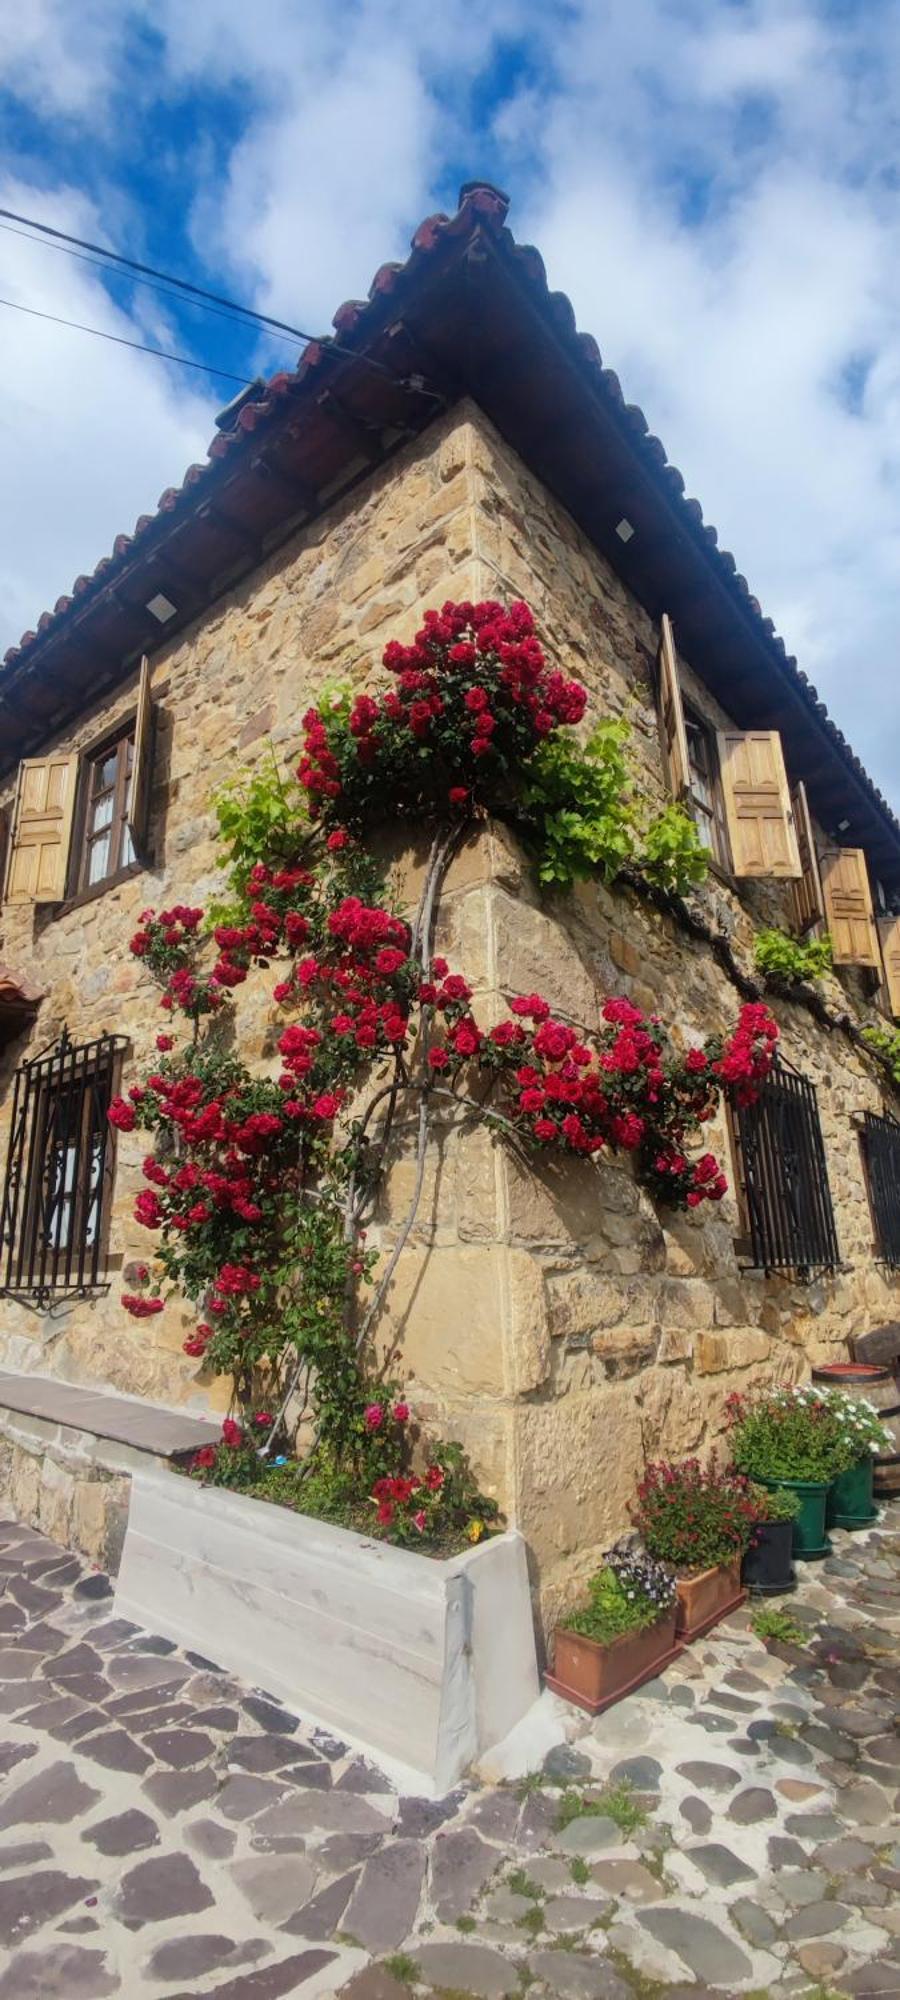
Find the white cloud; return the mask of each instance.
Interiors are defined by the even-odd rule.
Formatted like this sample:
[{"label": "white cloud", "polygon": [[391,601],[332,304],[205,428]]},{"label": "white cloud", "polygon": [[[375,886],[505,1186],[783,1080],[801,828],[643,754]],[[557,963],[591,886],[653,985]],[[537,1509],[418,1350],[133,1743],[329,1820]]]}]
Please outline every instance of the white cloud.
[{"label": "white cloud", "polygon": [[[203,459],[220,397],[188,385],[158,361],[10,310],[0,310],[0,460],[3,464],[4,518],[0,549],[0,655],[61,595],[69,593],[76,574],[90,573],[120,532],[130,532],[139,513],[152,511],[162,488],[177,483],[192,460]],[[88,268],[17,236],[3,235],[2,297],[135,340],[166,338],[167,328],[154,308],[153,327],[115,308],[98,277]],[[102,240],[100,219],[72,190],[61,190],[51,198],[26,184],[0,181],[0,204],[78,234]]]},{"label": "white cloud", "polygon": [[[894,700],[900,603],[900,195],[885,172],[889,135],[883,123],[861,129],[854,66],[844,42],[826,44],[815,8],[741,10],[742,25],[706,41],[701,93],[691,95],[682,46],[661,38],[665,9],[639,6],[620,42],[596,32],[588,10],[545,124],[525,226],[544,251],[551,283],[570,292],[581,325],[593,330],[630,399],[640,404],[761,601],[886,793],[900,795],[900,721]],[[753,112],[767,127],[767,138],[741,154],[736,97],[762,92]],[[840,385],[861,363],[866,386],[855,404]]]}]

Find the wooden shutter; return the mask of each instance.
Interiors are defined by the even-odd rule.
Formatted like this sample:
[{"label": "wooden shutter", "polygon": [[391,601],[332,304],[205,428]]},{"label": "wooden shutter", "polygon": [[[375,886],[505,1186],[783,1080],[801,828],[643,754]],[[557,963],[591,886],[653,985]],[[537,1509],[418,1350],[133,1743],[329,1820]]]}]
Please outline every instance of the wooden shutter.
[{"label": "wooden shutter", "polygon": [[717,733],[723,799],[730,838],[734,874],[739,877],[799,879],[802,873],[780,736],[776,731],[759,730],[744,732],[730,730]]},{"label": "wooden shutter", "polygon": [[672,625],[667,613],[662,615],[658,657],[658,707],[669,785],[674,797],[681,798],[690,788],[690,772],[688,748]]},{"label": "wooden shutter", "polygon": [[819,856],[827,923],[832,938],[834,963],[868,966],[881,971],[881,953],[873,913],[865,854],[861,849],[845,847],[828,850]]},{"label": "wooden shutter", "polygon": [[878,919],[877,926],[883,961],[889,1011],[896,1018],[900,1018],[900,916],[889,916]]},{"label": "wooden shutter", "polygon": [[143,655],[140,668],[130,798],[127,814],[128,826],[137,857],[142,857],[148,830],[154,731],[154,717],[150,685],[150,665],[147,657]]},{"label": "wooden shutter", "polygon": [[803,933],[825,917],[825,906],[812,823],[804,784],[800,780],[791,792],[791,805],[802,873],[800,879],[794,882],[792,891],[795,923],[798,930]]},{"label": "wooden shutter", "polygon": [[65,897],[79,762],[76,754],[62,754],[20,762],[14,820],[5,898],[11,903],[55,903]]},{"label": "wooden shutter", "polygon": [[7,810],[4,808],[0,810],[0,904],[3,899],[8,851],[9,817]]}]

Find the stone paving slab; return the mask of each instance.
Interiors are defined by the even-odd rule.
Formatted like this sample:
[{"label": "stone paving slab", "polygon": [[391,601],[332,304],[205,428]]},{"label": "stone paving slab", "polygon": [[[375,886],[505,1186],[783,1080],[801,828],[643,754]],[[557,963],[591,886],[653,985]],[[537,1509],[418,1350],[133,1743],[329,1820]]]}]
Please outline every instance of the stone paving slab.
[{"label": "stone paving slab", "polygon": [[900,1509],[863,1535],[836,1534],[833,1559],[802,1573],[799,1595],[785,1602],[807,1634],[803,1647],[762,1646],[745,1608],[696,1645],[655,1682],[594,1721],[558,1703],[568,1738],[527,1781],[491,1788],[463,1784],[444,1801],[402,1797],[370,1761],[205,1660],[111,1615],[109,1580],[26,1526],[0,1522],[0,2000],[182,2000],[206,1994],[224,2000],[408,1999],[448,1991],[461,2000],[680,2000],[715,1995],[900,1995],[900,1727]]}]

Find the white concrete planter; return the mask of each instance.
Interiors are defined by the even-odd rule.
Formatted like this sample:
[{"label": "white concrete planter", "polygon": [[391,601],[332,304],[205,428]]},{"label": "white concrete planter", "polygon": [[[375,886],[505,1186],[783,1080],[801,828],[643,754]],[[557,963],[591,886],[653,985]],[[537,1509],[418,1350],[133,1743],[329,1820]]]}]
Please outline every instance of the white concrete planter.
[{"label": "white concrete planter", "polygon": [[153,1470],[134,1474],[125,1546],[115,1594],[116,1612],[208,1657],[392,1765],[413,1788],[439,1794],[451,1788],[466,1767],[505,1738],[539,1697],[539,1683],[524,1541],[509,1531],[449,1560],[437,1561],[262,1502],[197,1484],[176,1474]]}]

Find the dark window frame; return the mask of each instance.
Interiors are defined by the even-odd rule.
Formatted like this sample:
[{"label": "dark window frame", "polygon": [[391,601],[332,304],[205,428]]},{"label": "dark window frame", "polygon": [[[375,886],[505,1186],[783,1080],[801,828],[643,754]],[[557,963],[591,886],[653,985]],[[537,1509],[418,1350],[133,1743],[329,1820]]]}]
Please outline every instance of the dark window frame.
[{"label": "dark window frame", "polygon": [[736,1192],[744,1235],[737,1246],[751,1267],[768,1275],[785,1274],[804,1280],[844,1268],[838,1242],[816,1087],[780,1054],[768,1078],[758,1086],[753,1104],[741,1105],[734,1093],[728,1099],[728,1117],[735,1167]]},{"label": "dark window frame", "polygon": [[881,1116],[868,1111],[864,1114],[860,1139],[875,1246],[876,1259],[893,1271],[900,1271],[900,1122],[887,1114]]},{"label": "dark window frame", "polygon": [[74,1046],[64,1028],[61,1038],[21,1065],[15,1073],[9,1143],[0,1209],[0,1294],[39,1309],[108,1290],[106,1267],[115,1155],[114,1135],[107,1116],[127,1042],[123,1037],[103,1035],[90,1043]]},{"label": "dark window frame", "polygon": [[[136,713],[131,713],[112,730],[87,748],[81,756],[69,872],[69,900],[81,899],[99,893],[134,870],[139,864],[133,852],[127,816],[134,757]],[[105,838],[109,841],[108,864],[103,873],[92,882],[89,878],[92,848]],[[96,787],[95,779],[102,766],[115,758],[113,779],[103,787]],[[96,811],[106,800],[110,800],[110,818],[106,824],[97,826]]]},{"label": "dark window frame", "polygon": [[[702,840],[712,861],[720,872],[731,876],[731,853],[721,780],[716,733],[712,725],[684,699],[682,704],[689,765],[689,784],[688,803]],[[702,838],[705,830],[709,839]]]}]

